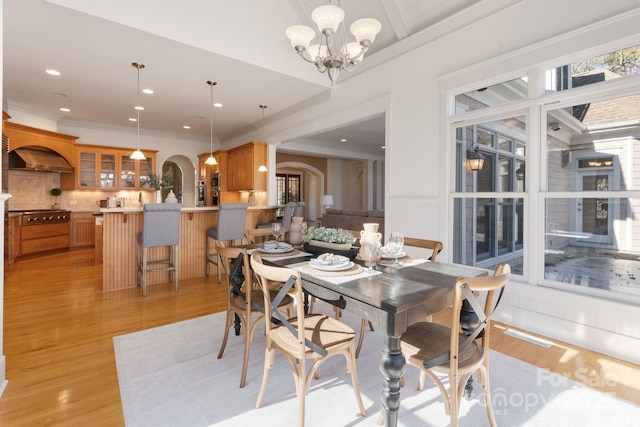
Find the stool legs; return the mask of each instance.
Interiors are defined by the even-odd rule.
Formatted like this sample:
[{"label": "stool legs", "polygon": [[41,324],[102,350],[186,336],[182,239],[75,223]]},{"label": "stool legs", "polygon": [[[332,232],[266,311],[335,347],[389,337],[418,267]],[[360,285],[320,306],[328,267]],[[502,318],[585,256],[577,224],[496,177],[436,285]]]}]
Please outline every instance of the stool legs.
[{"label": "stool legs", "polygon": [[[138,245],[137,275],[136,282],[137,286],[142,286],[142,297],[146,296],[147,280],[147,275],[149,271],[169,271],[169,281],[174,281],[175,290],[178,291],[179,288],[178,281],[179,274],[178,269],[178,246],[176,245],[168,247],[169,252],[168,259],[164,259],[150,262],[148,259],[148,248],[142,247]],[[166,267],[156,268],[149,267],[157,264],[166,264]]]},{"label": "stool legs", "polygon": [[212,238],[206,236],[206,276],[209,276],[210,272],[210,264],[215,264],[217,272],[217,280],[219,284],[221,281],[221,272],[220,265],[221,261],[220,257],[216,251],[213,255],[211,254],[212,246],[215,252],[215,245],[211,245]]}]

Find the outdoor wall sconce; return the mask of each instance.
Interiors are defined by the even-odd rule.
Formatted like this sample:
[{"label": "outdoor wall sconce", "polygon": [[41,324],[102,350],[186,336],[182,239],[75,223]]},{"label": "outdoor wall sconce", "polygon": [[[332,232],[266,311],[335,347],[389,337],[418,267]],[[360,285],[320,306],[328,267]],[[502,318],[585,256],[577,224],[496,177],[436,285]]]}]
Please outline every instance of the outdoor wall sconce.
[{"label": "outdoor wall sconce", "polygon": [[521,164],[519,168],[515,171],[516,179],[521,181],[524,180],[525,176],[525,165],[523,164]]},{"label": "outdoor wall sconce", "polygon": [[471,171],[478,171],[482,169],[484,162],[485,157],[480,153],[479,154],[477,144],[472,151],[467,151],[467,164]]}]

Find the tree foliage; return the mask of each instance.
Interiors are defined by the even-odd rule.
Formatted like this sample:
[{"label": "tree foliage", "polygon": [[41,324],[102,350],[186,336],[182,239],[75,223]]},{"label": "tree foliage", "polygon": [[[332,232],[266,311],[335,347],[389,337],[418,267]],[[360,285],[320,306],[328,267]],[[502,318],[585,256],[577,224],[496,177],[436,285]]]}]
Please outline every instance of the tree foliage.
[{"label": "tree foliage", "polygon": [[621,76],[640,73],[640,45],[628,48],[622,49],[606,54],[598,56],[572,64],[572,75],[583,74],[590,71],[598,69],[605,69]]}]

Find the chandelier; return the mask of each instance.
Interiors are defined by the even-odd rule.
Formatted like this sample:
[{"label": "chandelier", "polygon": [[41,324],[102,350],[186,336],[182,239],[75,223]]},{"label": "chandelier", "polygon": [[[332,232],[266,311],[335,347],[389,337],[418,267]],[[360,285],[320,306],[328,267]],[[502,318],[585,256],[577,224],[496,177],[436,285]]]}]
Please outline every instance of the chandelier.
[{"label": "chandelier", "polygon": [[[315,65],[318,71],[322,73],[327,72],[333,87],[341,70],[352,71],[362,61],[364,54],[368,49],[381,29],[381,24],[378,20],[371,18],[364,18],[354,21],[349,28],[357,42],[347,42],[344,20],[345,14],[341,7],[342,1],[338,0],[338,6],[332,4],[331,0],[327,0],[327,4],[320,6],[313,10],[311,17],[316,24],[320,32],[320,43],[309,45],[316,35],[312,28],[304,25],[293,25],[286,29],[286,34],[297,53],[306,61]],[[339,40],[335,37],[339,33]]]}]

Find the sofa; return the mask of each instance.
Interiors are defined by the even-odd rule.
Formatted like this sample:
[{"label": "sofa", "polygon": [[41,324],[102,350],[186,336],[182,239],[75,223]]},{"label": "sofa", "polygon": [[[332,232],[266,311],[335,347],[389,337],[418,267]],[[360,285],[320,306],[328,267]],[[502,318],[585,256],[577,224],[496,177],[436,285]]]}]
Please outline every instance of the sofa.
[{"label": "sofa", "polygon": [[347,230],[352,230],[356,231],[363,230],[363,223],[378,223],[379,225],[378,231],[384,236],[384,210],[372,210],[368,211],[364,210],[354,210],[327,208],[326,213],[322,216],[321,223],[323,227],[332,228],[341,228]]}]

